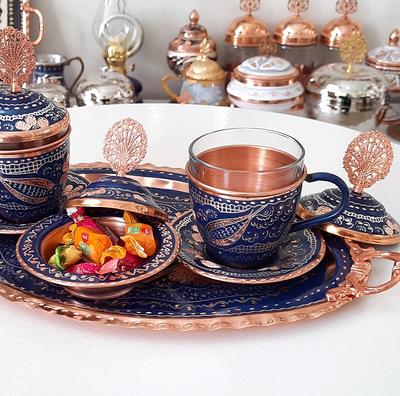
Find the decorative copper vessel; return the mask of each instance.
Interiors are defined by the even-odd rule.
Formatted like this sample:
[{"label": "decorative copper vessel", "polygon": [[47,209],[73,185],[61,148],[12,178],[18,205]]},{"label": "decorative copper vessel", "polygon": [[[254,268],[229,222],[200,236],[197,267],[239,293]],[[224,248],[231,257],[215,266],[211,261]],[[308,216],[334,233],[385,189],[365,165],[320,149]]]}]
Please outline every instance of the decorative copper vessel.
[{"label": "decorative copper vessel", "polygon": [[24,89],[23,85],[27,82],[35,66],[35,57],[33,45],[22,32],[12,28],[6,28],[0,31],[0,80],[10,88],[3,88],[0,92],[0,215],[3,220],[16,223],[24,223],[33,222],[59,211],[62,204],[62,191],[66,180],[69,167],[69,148],[70,120],[67,110],[62,106],[58,105],[41,94]]},{"label": "decorative copper vessel", "polygon": [[345,126],[362,131],[376,128],[383,119],[387,108],[387,94],[388,84],[382,73],[362,63],[365,59],[367,48],[365,41],[360,34],[355,33],[342,39],[339,51],[343,63],[332,63],[318,68],[311,74],[306,88],[305,105],[307,115],[312,118]]},{"label": "decorative copper vessel", "polygon": [[277,54],[291,62],[301,72],[300,79],[305,82],[307,78],[314,68],[314,62],[316,54],[315,50],[318,39],[318,34],[315,25],[311,22],[305,19],[301,14],[307,10],[309,6],[309,0],[288,0],[288,10],[295,14],[291,17],[281,22],[277,27],[274,34],[274,38],[278,45],[278,50]]},{"label": "decorative copper vessel", "polygon": [[225,57],[224,66],[225,70],[231,71],[246,59],[259,54],[260,50],[269,41],[269,32],[265,23],[252,15],[259,10],[261,0],[240,0],[240,9],[247,14],[236,19],[229,25],[225,38]]},{"label": "decorative copper vessel", "polygon": [[176,80],[179,78],[175,75],[167,75],[162,78],[162,87],[171,100],[178,103],[193,104],[222,105],[226,105],[226,94],[225,90],[227,73],[223,70],[216,61],[210,59],[209,55],[213,50],[208,39],[204,39],[200,47],[200,53],[190,65],[183,70],[183,83],[180,91],[180,95],[176,95],[171,89],[168,84],[170,80]]},{"label": "decorative copper vessel", "polygon": [[389,125],[389,134],[395,138],[400,139],[400,29],[394,29],[389,36],[388,44],[369,51],[366,63],[379,71],[385,76],[389,83],[389,106],[385,116],[384,122]]},{"label": "decorative copper vessel", "polygon": [[200,52],[200,46],[203,40],[207,39],[210,47],[210,51],[208,57],[213,60],[217,60],[217,47],[215,41],[211,38],[209,36],[206,28],[199,23],[200,16],[196,9],[189,14],[189,24],[182,27],[177,37],[170,42],[167,55],[168,67],[177,75],[182,75],[184,69],[194,61],[196,57]]},{"label": "decorative copper vessel", "polygon": [[354,33],[362,34],[363,30],[360,24],[348,16],[356,12],[358,3],[357,0],[337,0],[336,7],[336,12],[342,15],[341,16],[331,21],[324,27],[320,39],[322,46],[320,57],[321,57],[320,62],[321,65],[340,61],[339,56],[337,52],[344,37],[345,37]]}]

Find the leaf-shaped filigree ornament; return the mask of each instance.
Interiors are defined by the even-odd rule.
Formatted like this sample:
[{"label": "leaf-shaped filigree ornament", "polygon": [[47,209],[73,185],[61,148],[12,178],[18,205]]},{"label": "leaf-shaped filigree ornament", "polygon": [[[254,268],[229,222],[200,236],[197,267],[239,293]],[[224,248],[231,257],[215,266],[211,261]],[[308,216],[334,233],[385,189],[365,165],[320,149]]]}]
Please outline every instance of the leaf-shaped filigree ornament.
[{"label": "leaf-shaped filigree ornament", "polygon": [[355,13],[357,9],[357,0],[338,0],[336,4],[336,9],[337,13],[341,14],[344,16]]},{"label": "leaf-shaped filigree ornament", "polygon": [[368,131],[357,136],[350,144],[345,154],[343,161],[344,168],[348,174],[349,180],[354,186],[353,191],[357,193],[361,194],[365,188],[369,188],[378,181],[386,177],[393,162],[393,150],[390,141],[382,132],[376,131]]},{"label": "leaf-shaped filigree ornament", "polygon": [[294,13],[298,16],[302,13],[308,10],[309,6],[309,0],[289,0],[288,3],[288,9],[289,11]]},{"label": "leaf-shaped filigree ornament", "polygon": [[261,0],[241,0],[240,3],[240,8],[241,10],[249,15],[251,15],[255,12],[259,10]]},{"label": "leaf-shaped filigree ornament", "polygon": [[0,80],[11,87],[11,92],[20,92],[23,84],[27,82],[34,69],[36,61],[33,45],[26,36],[22,32],[11,27],[7,27],[7,28],[0,30]]},{"label": "leaf-shaped filigree ornament", "polygon": [[112,169],[116,172],[118,176],[124,176],[131,171],[144,159],[147,149],[147,137],[143,126],[138,122],[130,118],[127,118],[113,124],[113,125],[106,134],[103,152],[104,157]]},{"label": "leaf-shaped filigree ornament", "polygon": [[352,73],[353,65],[355,63],[364,62],[368,50],[366,42],[362,35],[358,32],[355,32],[346,36],[342,39],[339,49],[339,54],[342,61],[347,64],[347,73]]}]

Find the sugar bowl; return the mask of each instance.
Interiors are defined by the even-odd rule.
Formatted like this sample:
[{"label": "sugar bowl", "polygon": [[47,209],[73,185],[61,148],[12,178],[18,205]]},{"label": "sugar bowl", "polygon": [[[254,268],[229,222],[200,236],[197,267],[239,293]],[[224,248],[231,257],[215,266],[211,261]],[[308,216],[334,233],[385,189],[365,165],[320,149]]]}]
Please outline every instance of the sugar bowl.
[{"label": "sugar bowl", "polygon": [[155,275],[164,269],[175,260],[180,246],[179,237],[173,227],[167,221],[169,216],[155,201],[149,190],[127,174],[144,158],[147,147],[147,139],[143,126],[134,120],[127,118],[115,123],[106,134],[103,154],[117,175],[104,177],[90,183],[83,191],[66,202],[66,214],[50,216],[36,223],[20,237],[16,249],[18,259],[22,266],[35,277],[65,288],[68,293],[83,299],[97,300],[117,298],[131,291],[136,283]]},{"label": "sugar bowl", "polygon": [[302,84],[298,81],[299,75],[299,71],[285,59],[271,55],[253,57],[246,60],[235,69],[231,80],[227,87],[228,97],[231,103],[238,107],[264,110],[282,112],[302,107],[304,90]]},{"label": "sugar bowl", "polygon": [[295,14],[291,17],[281,22],[275,30],[274,37],[278,45],[278,55],[288,60],[299,69],[302,81],[306,80],[308,75],[313,71],[316,55],[316,48],[318,40],[318,33],[314,24],[301,15],[309,8],[309,0],[288,0],[288,10]]},{"label": "sugar bowl", "polygon": [[357,33],[343,38],[340,48],[340,54],[344,63],[334,63],[322,66],[314,71],[311,75],[306,88],[305,105],[306,112],[309,117],[322,121],[341,125],[358,130],[374,129],[383,120],[387,107],[387,93],[388,85],[384,75],[375,69],[360,63],[364,61],[367,49],[364,39]]},{"label": "sugar bowl", "polygon": [[67,110],[62,106],[58,105],[41,94],[22,88],[23,84],[27,81],[35,66],[35,59],[33,45],[22,32],[9,27],[0,31],[0,78],[9,88],[0,89],[0,216],[2,220],[14,223],[27,223],[39,220],[46,216],[59,211],[62,205],[62,190],[67,178],[67,172],[69,168],[69,148],[70,120]]},{"label": "sugar bowl", "polygon": [[330,63],[339,62],[339,55],[338,51],[343,38],[354,33],[358,34],[362,34],[363,30],[361,25],[349,16],[357,11],[357,7],[358,3],[357,0],[336,0],[336,12],[341,15],[339,18],[335,18],[324,26],[320,39],[321,43],[319,65],[329,64]]},{"label": "sugar bowl", "polygon": [[230,72],[233,71],[235,67],[242,63],[245,59],[258,55],[261,48],[265,45],[268,40],[270,35],[266,24],[261,20],[252,14],[259,10],[261,0],[240,0],[240,8],[245,14],[231,22],[226,32],[225,39],[224,69]]},{"label": "sugar bowl", "polygon": [[215,60],[217,59],[217,49],[215,41],[211,38],[209,36],[206,28],[198,23],[200,18],[198,11],[193,10],[189,17],[189,24],[182,27],[177,37],[170,42],[167,55],[168,67],[177,75],[181,75],[185,67],[189,66],[190,63],[195,60],[200,51],[200,45],[204,39],[208,39],[210,49],[209,58]]},{"label": "sugar bowl", "polygon": [[388,44],[374,49],[368,52],[366,63],[379,71],[385,76],[389,84],[389,98],[390,104],[384,120],[387,123],[394,126],[400,124],[400,42],[400,29],[394,29],[389,36]]},{"label": "sugar bowl", "polygon": [[179,78],[175,75],[167,75],[163,77],[162,83],[162,87],[170,99],[178,103],[193,104],[218,105],[226,105],[226,94],[225,90],[227,73],[214,61],[207,56],[213,51],[212,46],[208,40],[204,39],[200,47],[200,53],[190,65],[183,72],[183,83],[179,95],[175,94],[168,85],[170,80],[176,80]]}]

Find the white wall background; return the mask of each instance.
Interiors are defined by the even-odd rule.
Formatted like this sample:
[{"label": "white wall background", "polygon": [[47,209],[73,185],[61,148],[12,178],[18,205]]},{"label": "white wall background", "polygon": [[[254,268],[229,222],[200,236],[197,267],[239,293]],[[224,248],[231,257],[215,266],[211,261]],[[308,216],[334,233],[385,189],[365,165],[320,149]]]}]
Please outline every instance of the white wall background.
[{"label": "white wall background", "polygon": [[[141,80],[144,86],[144,98],[158,99],[166,98],[160,87],[160,81],[163,75],[169,72],[165,57],[169,41],[175,37],[182,26],[187,23],[190,11],[195,8],[200,12],[200,23],[206,26],[211,36],[217,40],[221,50],[225,32],[231,20],[242,14],[239,8],[239,0],[127,0],[127,12],[139,19],[144,27],[145,39],[142,49],[131,61],[136,64],[135,76]],[[92,31],[92,25],[98,6],[102,0],[31,0],[31,4],[41,10],[45,19],[45,28],[44,39],[37,49],[38,53],[56,52],[70,57],[78,55],[85,60],[87,74],[104,65],[100,48],[95,40]],[[363,24],[370,48],[386,43],[389,32],[400,24],[399,0],[359,0],[359,6],[354,18]],[[267,23],[272,32],[280,20],[289,16],[286,0],[262,0],[261,10],[256,15]],[[335,6],[337,0],[311,0],[309,9],[306,16],[316,24],[320,30],[330,20],[336,17]],[[72,65],[67,72],[67,81],[71,81],[71,77],[74,73]]]}]

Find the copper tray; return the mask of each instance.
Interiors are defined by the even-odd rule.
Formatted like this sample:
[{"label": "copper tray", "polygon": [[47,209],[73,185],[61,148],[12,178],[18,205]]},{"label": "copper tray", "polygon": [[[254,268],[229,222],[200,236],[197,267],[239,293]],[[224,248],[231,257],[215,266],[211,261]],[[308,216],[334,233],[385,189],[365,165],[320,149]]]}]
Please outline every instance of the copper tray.
[{"label": "copper tray", "polygon": [[[0,265],[0,295],[11,301],[20,303],[29,308],[38,308],[46,312],[79,321],[131,328],[143,328],[157,330],[177,330],[182,331],[199,330],[238,329],[250,327],[261,327],[316,318],[333,311],[362,296],[379,293],[392,287],[400,281],[400,253],[379,251],[371,247],[363,247],[356,243],[333,237],[328,242],[332,252],[317,268],[304,278],[299,278],[298,284],[289,281],[271,286],[249,286],[225,284],[203,278],[191,272],[178,263],[155,278],[143,283],[137,291],[142,301],[147,301],[141,312],[129,312],[122,301],[115,300],[111,303],[119,307],[119,311],[112,310],[96,302],[91,306],[84,302],[75,300],[56,288],[47,297],[45,289],[50,286],[44,283],[42,292],[32,292],[24,273],[22,277],[25,283],[12,285],[2,276],[1,268],[5,273],[14,269],[6,265],[13,260],[13,249],[15,236],[3,237],[13,239],[0,240],[9,247],[2,251],[3,261]],[[187,185],[183,170],[155,166],[146,164],[133,172],[135,178],[152,189],[156,199],[160,199],[171,217],[185,210],[190,204],[187,192]],[[146,293],[151,290],[177,284],[183,293],[171,308],[160,308],[156,299],[149,301],[145,300]],[[368,286],[367,282],[372,268],[373,258],[384,258],[394,262],[391,279],[381,286]],[[91,181],[111,172],[105,163],[81,164],[71,167]],[[194,291],[201,293],[211,291],[220,297],[200,306],[184,298]],[[309,281],[311,293],[303,292],[303,301],[290,294]],[[319,281],[325,288],[319,287]],[[37,280],[33,279],[33,283],[37,284]],[[229,294],[229,300],[224,294]]]}]

